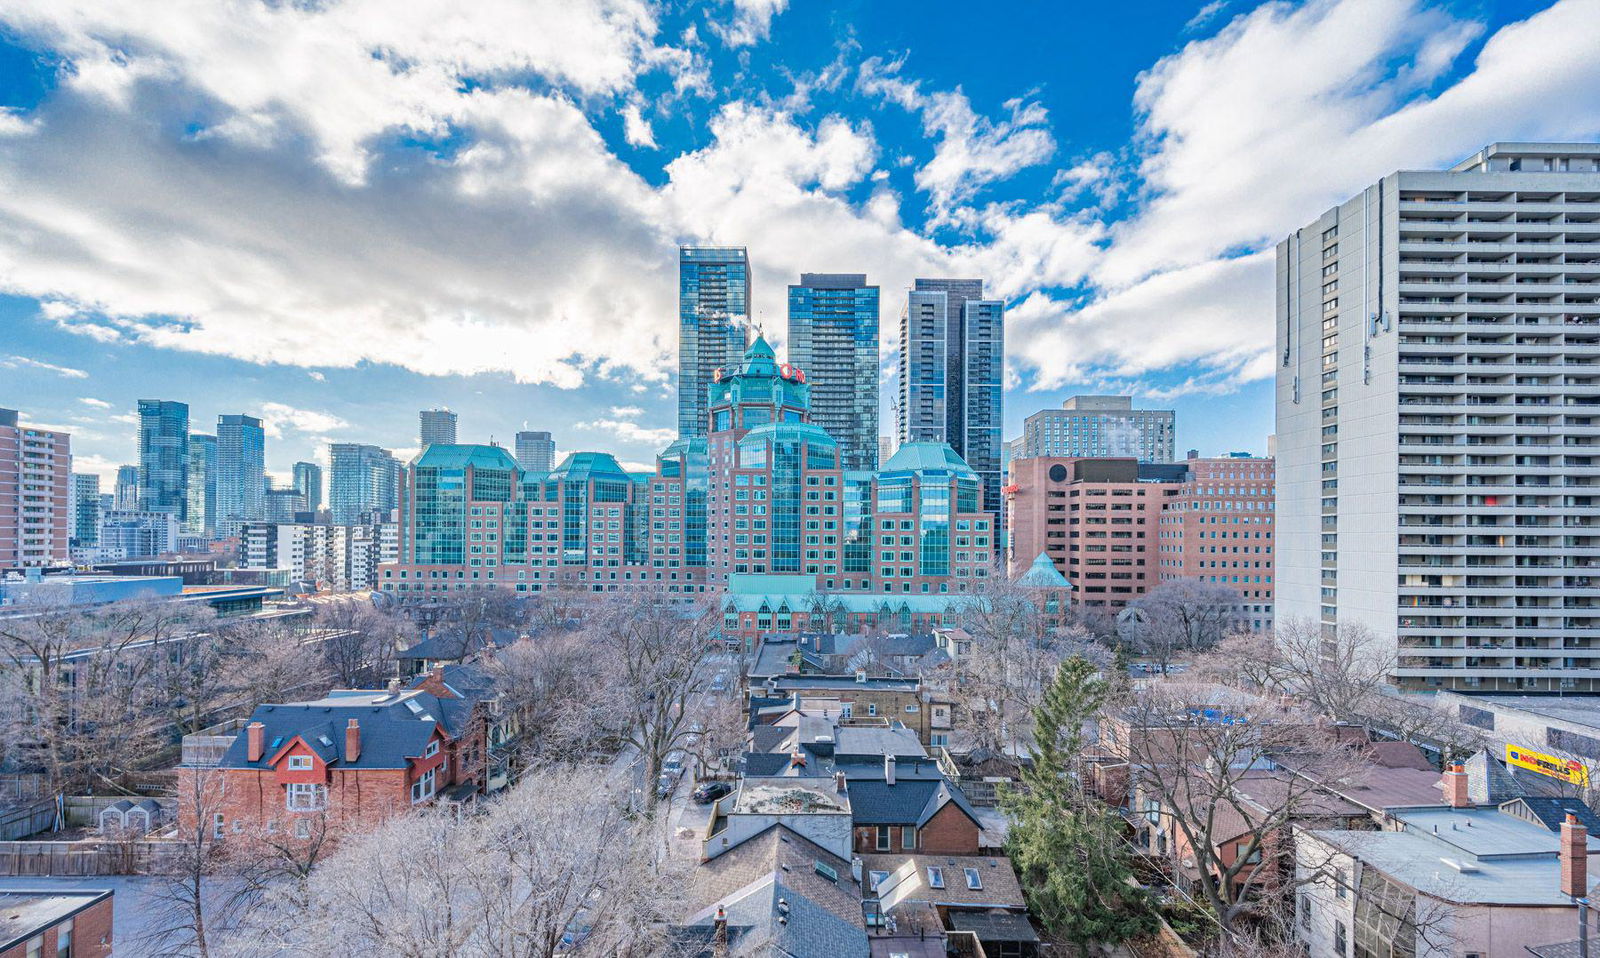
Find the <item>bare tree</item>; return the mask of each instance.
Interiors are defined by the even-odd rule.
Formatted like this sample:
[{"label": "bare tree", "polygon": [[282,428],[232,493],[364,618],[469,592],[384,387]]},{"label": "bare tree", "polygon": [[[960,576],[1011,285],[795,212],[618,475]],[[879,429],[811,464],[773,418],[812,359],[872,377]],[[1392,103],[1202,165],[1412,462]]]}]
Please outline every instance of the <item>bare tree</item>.
[{"label": "bare tree", "polygon": [[614,782],[600,769],[546,768],[534,773],[475,817],[437,808],[393,819],[368,834],[352,837],[312,870],[303,895],[273,894],[229,950],[236,954],[392,954],[422,958],[485,954],[531,958],[668,954],[660,932],[674,902],[682,899],[683,873],[662,859],[646,823],[630,817]]},{"label": "bare tree", "polygon": [[397,649],[414,644],[417,634],[415,626],[404,616],[389,610],[376,608],[368,601],[353,598],[319,606],[314,621],[316,632],[313,637],[331,673],[330,679],[337,687],[356,688],[383,683],[393,676]]},{"label": "bare tree", "polygon": [[219,817],[227,807],[227,777],[214,768],[184,768],[179,777],[179,812],[176,839],[164,845],[156,881],[149,890],[157,917],[147,938],[140,942],[143,953],[166,956],[196,956],[203,958],[219,953],[218,944],[244,919],[254,899],[255,890],[241,879],[222,853]]},{"label": "bare tree", "polygon": [[324,654],[317,646],[317,634],[300,635],[277,620],[255,620],[246,618],[219,623],[218,628],[226,653],[223,663],[224,681],[236,705],[244,712],[261,703],[285,702],[319,697],[331,687],[333,673]]},{"label": "bare tree", "polygon": [[1139,620],[1130,639],[1140,654],[1157,662],[1164,676],[1173,661],[1183,655],[1212,649],[1243,623],[1241,596],[1235,589],[1194,579],[1174,579],[1163,583],[1129,606],[1128,613]]}]

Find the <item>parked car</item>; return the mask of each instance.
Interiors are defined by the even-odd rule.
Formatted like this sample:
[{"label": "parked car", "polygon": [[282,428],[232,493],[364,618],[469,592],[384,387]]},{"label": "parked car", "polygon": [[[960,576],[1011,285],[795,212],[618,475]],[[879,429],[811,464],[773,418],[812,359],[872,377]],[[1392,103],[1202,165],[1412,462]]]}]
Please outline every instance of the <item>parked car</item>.
[{"label": "parked car", "polygon": [[684,771],[683,760],[683,753],[674,751],[662,763],[662,770],[658,779],[658,796],[664,798],[673,791],[681,779]]},{"label": "parked car", "polygon": [[728,688],[727,672],[724,670],[716,673],[710,685],[710,691],[715,694],[720,694],[726,692]]},{"label": "parked car", "polygon": [[733,791],[733,787],[730,783],[723,781],[709,781],[701,784],[693,791],[693,799],[698,804],[708,804],[728,795]]}]

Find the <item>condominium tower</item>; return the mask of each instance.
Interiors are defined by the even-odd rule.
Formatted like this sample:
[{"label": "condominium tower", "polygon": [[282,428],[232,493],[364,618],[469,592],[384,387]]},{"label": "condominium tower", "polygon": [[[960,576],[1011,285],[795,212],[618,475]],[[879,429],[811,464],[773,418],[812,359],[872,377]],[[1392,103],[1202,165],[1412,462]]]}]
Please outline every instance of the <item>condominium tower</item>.
[{"label": "condominium tower", "polygon": [[746,247],[699,247],[685,246],[679,249],[679,328],[678,433],[684,437],[707,435],[709,407],[706,392],[718,369],[735,367],[741,362],[748,340],[750,297],[750,266]]},{"label": "condominium tower", "polygon": [[1600,408],[1600,144],[1493,144],[1449,170],[1394,172],[1292,234],[1277,246],[1278,619],[1313,619],[1330,635],[1341,625],[1365,625],[1396,655],[1391,679],[1400,687],[1508,691],[1600,690]]},{"label": "condominium tower", "polygon": [[70,540],[75,526],[72,502],[70,437],[67,433],[35,428],[22,423],[16,410],[0,409],[0,570],[63,564],[70,560]]},{"label": "condominium tower", "polygon": [[1000,482],[1004,375],[1004,302],[985,299],[982,279],[916,279],[902,314],[896,434],[900,442],[947,442],[984,481],[984,507],[999,523],[1002,510]]},{"label": "condominium tower", "polygon": [[1144,462],[1172,462],[1175,458],[1174,410],[1134,409],[1131,396],[1076,396],[1065,400],[1061,408],[1042,410],[1027,417],[1020,442],[1013,449],[1013,458],[1045,456],[1098,458],[1107,457],[1132,457]]},{"label": "condominium tower", "polygon": [[293,488],[301,494],[304,511],[315,513],[323,507],[323,480],[321,467],[314,462],[300,461],[292,465],[292,476]]},{"label": "condominium tower", "polygon": [[518,431],[515,436],[516,459],[519,467],[526,472],[549,472],[555,467],[555,444],[550,432],[544,431]]},{"label": "condominium tower", "polygon": [[122,465],[118,467],[113,494],[114,509],[128,511],[137,510],[139,485],[139,467],[135,465]]},{"label": "condominium tower", "polygon": [[261,519],[264,515],[264,431],[261,419],[244,415],[223,415],[218,417],[217,438],[217,512],[219,521]]},{"label": "condominium tower", "polygon": [[175,514],[181,522],[187,511],[186,497],[188,464],[189,410],[186,403],[160,400],[138,400],[139,434],[138,504],[139,510]]},{"label": "condominium tower", "polygon": [[457,425],[458,417],[456,413],[446,408],[419,411],[419,444],[424,447],[433,444],[455,444],[457,440]]},{"label": "condominium tower", "polygon": [[71,473],[71,492],[72,524],[70,543],[73,548],[88,547],[96,545],[101,512],[100,475],[92,473],[75,473]]},{"label": "condominium tower", "polygon": [[215,536],[218,517],[217,486],[219,469],[217,436],[203,434],[191,434],[189,441],[189,460],[186,517],[181,530],[186,534],[209,537]]},{"label": "condominium tower", "polygon": [[879,287],[867,285],[865,274],[805,274],[788,289],[788,355],[791,365],[798,367],[810,385],[811,420],[837,441],[843,469],[876,471],[879,460]]},{"label": "condominium tower", "polygon": [[398,502],[401,465],[388,450],[369,445],[350,443],[332,443],[330,449],[329,505],[333,524],[345,525],[368,521],[374,513],[379,521],[386,521]]}]

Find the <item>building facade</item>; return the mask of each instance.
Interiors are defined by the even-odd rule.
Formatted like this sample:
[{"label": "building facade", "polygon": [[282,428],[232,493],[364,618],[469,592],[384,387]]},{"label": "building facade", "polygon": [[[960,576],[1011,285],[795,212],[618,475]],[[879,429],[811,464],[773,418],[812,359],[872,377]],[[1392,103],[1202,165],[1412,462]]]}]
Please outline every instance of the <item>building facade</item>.
[{"label": "building facade", "polygon": [[216,435],[192,434],[189,440],[189,460],[186,516],[181,528],[185,534],[211,538],[215,537],[218,517],[217,484],[219,473],[218,444]]},{"label": "building facade", "polygon": [[811,420],[838,441],[843,469],[876,471],[879,461],[879,287],[868,285],[864,274],[806,274],[802,274],[799,284],[788,287],[788,352],[790,363],[801,370],[810,386]]},{"label": "building facade", "polygon": [[1240,593],[1244,615],[1253,629],[1261,632],[1272,626],[1275,512],[1275,466],[1274,459],[1235,455],[1217,458],[1190,458],[1183,463],[1187,470],[1174,495],[1165,497],[1158,525],[1159,574],[1162,581],[1184,578],[1230,587]]},{"label": "building facade", "polygon": [[390,451],[376,446],[351,443],[331,443],[330,451],[329,505],[333,523],[340,525],[355,524],[375,517],[385,522],[397,505],[401,466]]},{"label": "building facade", "polygon": [[515,438],[516,459],[519,466],[526,472],[549,472],[554,468],[556,447],[551,434],[547,431],[525,431],[517,432]]},{"label": "building facade", "polygon": [[217,438],[217,480],[216,484],[217,524],[219,528],[225,523],[264,518],[264,429],[261,419],[244,415],[222,415],[218,417]]},{"label": "building facade", "polygon": [[71,505],[73,518],[70,544],[73,549],[93,547],[98,541],[98,528],[101,511],[100,476],[92,473],[71,473],[72,498]]},{"label": "building facade", "polygon": [[680,437],[705,436],[708,422],[707,390],[716,369],[737,364],[748,342],[750,298],[750,266],[746,247],[702,247],[684,246],[679,248],[679,331],[678,429]]},{"label": "building facade", "polygon": [[1175,461],[1175,414],[1173,410],[1134,409],[1132,396],[1075,396],[1064,401],[1062,408],[1042,410],[1026,418],[1020,443],[1012,450],[1014,459],[1046,456],[1086,458],[1131,457],[1143,462],[1165,463]]},{"label": "building facade", "polygon": [[22,423],[16,410],[0,409],[0,570],[64,565],[71,560],[70,545],[76,520],[71,469],[70,437],[67,433],[33,428]]},{"label": "building facade", "polygon": [[446,408],[419,411],[419,444],[424,447],[433,444],[455,444],[457,440],[457,425],[458,417],[456,413]]},{"label": "building facade", "polygon": [[183,520],[187,512],[187,483],[188,469],[189,407],[186,403],[160,400],[138,400],[139,434],[138,508],[143,511],[172,513]]},{"label": "building facade", "polygon": [[1004,302],[984,298],[983,280],[918,278],[910,291],[902,317],[896,433],[900,442],[930,441],[948,443],[985,482],[985,507],[998,527],[1003,511],[1000,493],[1004,374]]},{"label": "building facade", "polygon": [[118,467],[114,489],[114,500],[111,507],[123,511],[135,511],[138,506],[139,480],[139,467],[135,465],[123,465]]},{"label": "building facade", "polygon": [[323,507],[323,474],[321,466],[314,462],[298,461],[292,465],[292,481],[294,489],[300,493],[304,503],[303,510],[314,513],[319,512]]},{"label": "building facade", "polygon": [[1600,484],[1593,447],[1600,416],[1600,291],[1600,144],[1494,144],[1447,171],[1396,171],[1292,234],[1277,247],[1277,411],[1279,552],[1278,615],[1319,621],[1327,631],[1361,622],[1394,646],[1398,661],[1391,678],[1400,687],[1501,691],[1591,691],[1600,689],[1600,645],[1590,634],[1600,623],[1600,546],[1591,488]]},{"label": "building facade", "polygon": [[127,559],[162,555],[176,550],[179,525],[177,518],[171,512],[113,511],[102,514],[98,535],[99,543],[96,551],[101,560]]}]

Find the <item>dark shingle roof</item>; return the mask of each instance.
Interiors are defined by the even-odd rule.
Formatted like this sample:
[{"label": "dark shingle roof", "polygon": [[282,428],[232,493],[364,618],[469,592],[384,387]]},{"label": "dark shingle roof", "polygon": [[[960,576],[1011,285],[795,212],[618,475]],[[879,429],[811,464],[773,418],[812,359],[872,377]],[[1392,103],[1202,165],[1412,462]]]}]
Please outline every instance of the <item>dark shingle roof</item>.
[{"label": "dark shingle roof", "polygon": [[417,660],[459,660],[480,651],[492,643],[495,647],[503,647],[515,641],[517,637],[515,630],[500,628],[473,631],[468,633],[456,628],[445,627],[398,654],[398,658]]},{"label": "dark shingle roof", "polygon": [[1504,804],[1511,805],[1521,803],[1537,821],[1553,832],[1558,832],[1567,815],[1572,814],[1587,828],[1590,834],[1600,833],[1600,818],[1581,799],[1574,797],[1553,797],[1523,796]]},{"label": "dark shingle roof", "polygon": [[[348,769],[407,768],[409,760],[420,756],[445,715],[440,699],[426,692],[337,691],[323,699],[310,702],[257,706],[249,721],[264,725],[264,755],[257,762],[248,761],[248,732],[237,735],[220,762],[222,768],[268,768],[279,752],[298,736],[324,762]],[[344,755],[345,731],[350,718],[356,718],[361,731],[361,750],[356,762],[346,761]]]},{"label": "dark shingle roof", "polygon": [[976,824],[982,828],[976,814],[960,789],[942,778],[906,780],[897,776],[897,782],[892,786],[881,780],[850,780],[848,788],[854,824],[858,826],[908,824],[923,825],[946,804],[954,803]]}]

